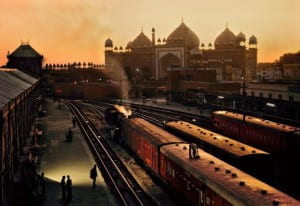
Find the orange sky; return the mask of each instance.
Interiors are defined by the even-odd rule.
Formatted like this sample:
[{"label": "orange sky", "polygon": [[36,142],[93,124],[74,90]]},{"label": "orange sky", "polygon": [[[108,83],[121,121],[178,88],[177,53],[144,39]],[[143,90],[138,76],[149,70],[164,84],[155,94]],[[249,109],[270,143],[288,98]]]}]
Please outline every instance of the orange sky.
[{"label": "orange sky", "polygon": [[222,32],[227,22],[229,23],[229,28],[236,34],[241,31],[248,37],[253,34],[258,37],[258,56],[259,62],[266,61],[273,61],[286,52],[295,52],[300,50],[300,0],[254,0],[250,1],[240,0],[189,0],[185,1],[179,0],[59,0],[2,0],[0,10],[0,65],[5,64],[7,51],[11,52],[20,45],[21,40],[25,41],[30,40],[30,44],[39,52],[45,56],[46,63],[61,63],[77,61],[91,61],[98,63],[104,63],[104,42],[107,37],[111,38],[116,46],[124,46],[129,40],[133,40],[143,27],[144,32],[150,39],[152,26],[156,28],[156,36],[162,38],[166,37],[180,24],[182,16],[185,22],[199,37],[201,42],[207,43],[213,42],[217,35]]}]

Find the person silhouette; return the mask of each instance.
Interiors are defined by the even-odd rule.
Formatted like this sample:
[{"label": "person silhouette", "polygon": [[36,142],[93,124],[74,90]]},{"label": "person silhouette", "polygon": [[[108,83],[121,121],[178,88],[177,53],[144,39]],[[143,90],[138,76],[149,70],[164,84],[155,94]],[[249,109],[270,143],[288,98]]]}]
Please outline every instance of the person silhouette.
[{"label": "person silhouette", "polygon": [[96,163],[94,166],[90,171],[90,177],[93,181],[93,186],[95,189],[96,185],[97,172]]},{"label": "person silhouette", "polygon": [[76,128],[76,119],[74,115],[72,118],[73,129],[75,126]]},{"label": "person silhouette", "polygon": [[66,198],[66,202],[68,202],[72,201],[72,180],[71,180],[69,175],[67,175],[66,188],[66,193],[67,191],[66,196],[67,194]]},{"label": "person silhouette", "polygon": [[64,202],[66,198],[66,187],[65,176],[62,176],[61,183],[60,181],[62,196],[62,202]]},{"label": "person silhouette", "polygon": [[45,195],[46,187],[45,189],[46,185],[46,181],[44,177],[44,172],[42,172],[40,178],[40,183],[39,181],[41,189],[41,194],[43,198]]}]

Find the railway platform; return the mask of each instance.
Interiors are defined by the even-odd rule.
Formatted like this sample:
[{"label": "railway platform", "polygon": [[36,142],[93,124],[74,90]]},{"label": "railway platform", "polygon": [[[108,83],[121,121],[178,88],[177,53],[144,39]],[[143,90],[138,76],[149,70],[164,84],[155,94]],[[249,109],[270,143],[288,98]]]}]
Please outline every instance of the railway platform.
[{"label": "railway platform", "polygon": [[[39,118],[38,123],[42,125],[44,132],[43,139],[39,141],[46,146],[44,153],[41,157],[40,164],[38,168],[38,173],[44,172],[46,181],[46,191],[43,203],[46,206],[64,205],[61,201],[61,191],[60,182],[63,175],[70,175],[72,182],[72,200],[68,205],[80,206],[97,205],[116,205],[114,198],[110,193],[105,182],[104,181],[99,170],[96,184],[96,188],[92,188],[92,181],[89,176],[90,174],[90,170],[94,164],[94,160],[91,154],[83,136],[81,135],[80,130],[77,125],[74,129],[72,126],[72,116],[65,104],[57,102],[53,102],[52,100],[47,100],[47,115],[41,118]],[[65,133],[70,128],[72,128],[73,134],[72,141],[68,142],[66,140]]]}]

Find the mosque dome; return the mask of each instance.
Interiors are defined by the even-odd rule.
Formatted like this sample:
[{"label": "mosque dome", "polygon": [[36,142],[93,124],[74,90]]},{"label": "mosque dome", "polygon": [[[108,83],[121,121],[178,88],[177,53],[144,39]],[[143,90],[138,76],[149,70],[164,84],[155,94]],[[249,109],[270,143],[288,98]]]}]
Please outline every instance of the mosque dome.
[{"label": "mosque dome", "polygon": [[215,43],[215,48],[218,48],[231,47],[236,45],[236,38],[237,38],[235,34],[227,28],[216,38],[214,45]]},{"label": "mosque dome", "polygon": [[253,34],[249,39],[249,44],[257,44],[257,39]]},{"label": "mosque dome", "polygon": [[152,47],[152,43],[150,39],[142,32],[130,43],[130,48],[147,48]]},{"label": "mosque dome", "polygon": [[105,42],[105,47],[113,47],[113,42],[109,37]]},{"label": "mosque dome", "polygon": [[245,42],[246,41],[246,37],[244,33],[240,32],[237,36],[236,38],[238,42],[242,42],[241,41]]},{"label": "mosque dome", "polygon": [[168,37],[167,40],[167,45],[181,45],[188,46],[194,48],[194,47],[198,47],[200,43],[198,36],[187,26],[182,22]]}]

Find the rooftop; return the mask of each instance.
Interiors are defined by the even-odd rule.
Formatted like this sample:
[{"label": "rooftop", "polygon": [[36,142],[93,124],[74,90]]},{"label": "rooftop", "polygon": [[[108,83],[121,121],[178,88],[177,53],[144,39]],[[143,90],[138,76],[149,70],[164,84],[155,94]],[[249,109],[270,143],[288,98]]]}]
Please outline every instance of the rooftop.
[{"label": "rooftop", "polygon": [[14,57],[23,58],[27,58],[42,57],[42,55],[40,54],[35,50],[27,43],[22,43],[15,51],[9,54],[8,53],[8,57]]},{"label": "rooftop", "polygon": [[[222,161],[215,157],[207,153],[202,150],[198,149],[199,159],[190,159],[188,154],[189,150],[189,144],[171,144],[162,147],[161,152],[178,165],[180,165],[183,169],[187,171],[194,177],[208,186],[233,205],[240,205],[247,206],[245,205],[268,206],[278,205],[293,206],[300,206],[300,202],[278,190],[255,178]],[[195,183],[191,182],[190,186],[195,188]],[[180,176],[176,177],[180,179]]]},{"label": "rooftop", "polygon": [[[153,142],[157,145],[161,145],[166,143],[175,142],[183,142],[182,140],[175,136],[156,126],[145,120],[141,118],[131,118],[129,119],[130,123],[128,126],[129,127],[134,127],[135,131],[139,131],[140,133],[139,132],[140,135],[146,132],[147,138],[148,139],[152,142]],[[150,134],[152,135],[147,135],[147,133]]]},{"label": "rooftop", "polygon": [[[275,122],[264,119],[259,118],[252,116],[247,115],[246,114],[245,119],[246,122],[262,126],[267,127],[283,132],[293,132],[300,131],[300,128],[288,125]],[[213,113],[217,115],[223,116],[240,120],[241,122],[243,119],[243,115],[239,113],[230,112],[226,111],[214,111]]]},{"label": "rooftop", "polygon": [[266,152],[259,149],[246,144],[240,142],[230,138],[211,131],[205,129],[196,125],[183,121],[171,121],[173,122],[168,122],[167,125],[177,130],[179,130],[183,131],[188,134],[193,136],[202,141],[219,148],[238,157],[249,155],[261,154],[268,155],[270,154]]},{"label": "rooftop", "polygon": [[31,76],[16,69],[4,68],[0,68],[0,110],[12,100],[14,99],[37,82],[39,80]]}]

